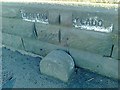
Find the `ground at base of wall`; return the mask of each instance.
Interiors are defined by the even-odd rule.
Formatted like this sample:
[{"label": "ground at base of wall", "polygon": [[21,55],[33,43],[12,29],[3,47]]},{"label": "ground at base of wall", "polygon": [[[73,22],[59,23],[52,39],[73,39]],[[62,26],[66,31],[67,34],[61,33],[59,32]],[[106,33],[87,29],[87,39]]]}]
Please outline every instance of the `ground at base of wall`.
[{"label": "ground at base of wall", "polygon": [[78,71],[72,74],[71,78],[68,83],[65,83],[51,77],[46,76],[41,74],[39,68],[39,63],[41,60],[41,58],[39,57],[33,57],[26,55],[24,55],[16,51],[14,52],[4,47],[3,49],[2,47],[2,66],[4,79],[4,83],[3,88],[114,88],[112,87],[117,88],[119,84],[119,87],[120,85],[117,80],[113,80],[109,78],[105,77],[102,76],[91,72],[87,70],[81,69],[83,68],[79,68],[76,70]]}]

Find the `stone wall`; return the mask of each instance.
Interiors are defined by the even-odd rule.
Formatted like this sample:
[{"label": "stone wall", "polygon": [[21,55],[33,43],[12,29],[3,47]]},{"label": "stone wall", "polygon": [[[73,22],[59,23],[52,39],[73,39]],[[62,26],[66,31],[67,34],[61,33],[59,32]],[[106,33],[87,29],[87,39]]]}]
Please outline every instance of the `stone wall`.
[{"label": "stone wall", "polygon": [[45,56],[51,51],[56,49],[60,49],[68,51],[74,59],[77,66],[85,68],[103,75],[115,78],[118,78],[118,63],[120,58],[118,56],[118,23],[117,9],[113,7],[109,8],[97,7],[89,6],[67,6],[61,5],[39,4],[27,4],[19,3],[21,4],[13,3],[3,3],[2,14],[2,44],[13,47],[17,49],[23,50],[44,56]]}]

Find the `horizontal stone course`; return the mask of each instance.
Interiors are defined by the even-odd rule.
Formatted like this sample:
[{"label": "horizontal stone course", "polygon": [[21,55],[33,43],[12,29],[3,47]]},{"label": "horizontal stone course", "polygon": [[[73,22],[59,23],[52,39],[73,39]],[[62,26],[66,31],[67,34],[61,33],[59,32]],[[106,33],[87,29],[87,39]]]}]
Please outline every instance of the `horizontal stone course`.
[{"label": "horizontal stone course", "polygon": [[3,18],[3,25],[2,32],[14,35],[17,35],[21,37],[25,37],[36,38],[40,40],[41,41],[46,42],[57,45],[64,46],[69,48],[73,48],[75,49],[89,51],[89,52],[107,56],[109,56],[111,51],[112,46],[116,41],[117,38],[116,38],[114,33],[105,33],[90,31],[83,30],[72,28],[65,27],[57,25],[53,25],[37,23],[35,25],[33,22],[29,22],[18,19],[15,19]]},{"label": "horizontal stone course", "polygon": [[34,53],[40,55],[45,56],[51,51],[55,49],[59,49],[59,46],[54,45],[52,44],[48,44],[45,42],[38,40],[30,38],[23,38],[24,46],[25,44],[25,49],[26,51]]},{"label": "horizontal stone course", "polygon": [[[120,63],[120,61],[113,58],[105,57],[102,56],[98,54],[95,54],[88,52],[80,50],[79,50],[63,47],[56,45],[44,42],[39,41],[39,40],[28,38],[22,38],[24,43],[24,47],[27,52],[31,52],[39,55],[45,56],[50,52],[54,50],[60,49],[61,50],[69,51],[70,55],[74,58],[75,62],[76,65],[83,68],[91,70],[93,72],[95,72],[102,75],[110,77],[117,79],[120,79],[120,77],[118,73],[118,63]],[[20,48],[18,49],[23,49],[22,43],[20,38],[13,36],[14,35],[3,34],[3,42],[4,40],[3,44],[10,46],[11,46],[17,49]],[[11,35],[11,39],[10,37]]]},{"label": "horizontal stone course", "polygon": [[[111,32],[110,34],[102,33],[91,31],[86,31],[78,29],[70,28],[61,27],[52,25],[45,25],[37,23],[36,25],[38,37],[38,39],[42,41],[51,43],[57,45],[64,46],[69,48],[73,48],[75,49],[88,51],[90,52],[99,54],[108,56],[110,53],[113,42],[112,36]],[[59,41],[60,39],[60,43]]]},{"label": "horizontal stone course", "polygon": [[107,57],[103,57],[97,54],[93,54],[89,52],[80,51],[76,50],[70,50],[70,54],[71,54],[75,61],[75,63],[76,65],[90,70],[94,72],[97,72],[99,74],[104,75],[108,77],[113,77],[117,79],[120,79],[120,75],[117,73],[119,73],[118,70],[118,66],[119,68],[118,63],[120,63],[120,61],[112,58]]},{"label": "horizontal stone course", "polygon": [[[22,20],[22,14],[20,12],[21,10],[26,13],[37,14],[41,13],[42,14],[47,13],[47,15],[49,23],[54,24],[59,24],[67,26],[72,26],[72,19],[76,18],[80,17],[78,18],[86,19],[93,18],[103,20],[104,24],[103,26],[107,28],[108,27],[112,25],[112,24],[114,25],[114,29],[115,33],[116,33],[118,29],[117,25],[118,27],[117,21],[118,23],[118,19],[117,14],[118,16],[117,8],[113,7],[106,8],[104,7],[99,7],[101,6],[98,7],[82,5],[80,6],[73,6],[67,5],[69,6],[61,5],[54,5],[48,4],[50,5],[42,4],[38,4],[34,5],[30,4],[23,4],[25,3],[21,4],[3,3],[2,17],[15,18],[21,18]],[[60,18],[59,16],[60,14]],[[12,9],[9,9],[10,8]]]}]

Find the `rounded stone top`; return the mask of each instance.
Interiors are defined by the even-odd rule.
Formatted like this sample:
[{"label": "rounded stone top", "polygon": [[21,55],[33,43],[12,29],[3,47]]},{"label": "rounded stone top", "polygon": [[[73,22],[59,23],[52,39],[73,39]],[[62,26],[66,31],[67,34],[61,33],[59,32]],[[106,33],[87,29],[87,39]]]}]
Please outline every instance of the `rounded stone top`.
[{"label": "rounded stone top", "polygon": [[55,50],[51,52],[45,57],[44,57],[40,63],[40,69],[41,73],[43,73],[50,76],[57,78],[65,82],[67,82],[70,76],[74,70],[74,62],[71,56],[64,51],[60,50]]}]

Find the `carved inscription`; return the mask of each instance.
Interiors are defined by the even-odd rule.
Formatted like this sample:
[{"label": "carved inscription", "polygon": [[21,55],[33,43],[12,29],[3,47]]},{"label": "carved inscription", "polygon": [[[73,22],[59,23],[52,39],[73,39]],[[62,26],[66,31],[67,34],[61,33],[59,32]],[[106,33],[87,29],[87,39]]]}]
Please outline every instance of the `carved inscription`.
[{"label": "carved inscription", "polygon": [[24,10],[22,10],[20,11],[22,19],[26,21],[34,22],[38,22],[46,24],[48,24],[48,18],[46,13],[29,13]]},{"label": "carved inscription", "polygon": [[100,19],[99,20],[96,16],[95,18],[88,18],[84,19],[80,18],[75,18],[73,21],[73,26],[77,28],[80,28],[86,30],[90,30],[102,32],[106,32],[107,33],[112,32],[113,28],[113,24],[112,23],[109,27],[105,27],[104,22],[104,20]]},{"label": "carved inscription", "polygon": [[74,21],[74,23],[79,23],[81,25],[85,25],[94,26],[98,26],[102,27],[103,25],[103,20],[92,19],[90,18],[86,19],[82,19],[76,18]]}]

